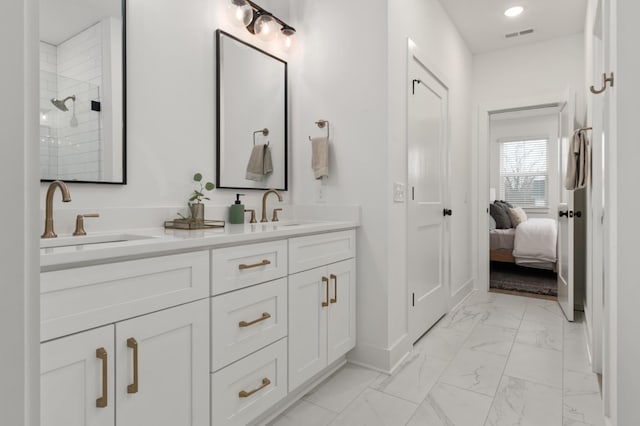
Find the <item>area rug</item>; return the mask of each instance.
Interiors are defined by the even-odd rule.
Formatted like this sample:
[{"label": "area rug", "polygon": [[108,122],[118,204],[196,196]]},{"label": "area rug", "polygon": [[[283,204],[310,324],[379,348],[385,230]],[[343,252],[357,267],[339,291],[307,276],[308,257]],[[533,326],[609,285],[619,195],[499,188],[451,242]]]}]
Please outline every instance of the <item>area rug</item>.
[{"label": "area rug", "polygon": [[557,296],[557,275],[554,271],[523,267],[511,263],[495,262],[491,262],[490,275],[490,287],[492,288],[553,296]]}]

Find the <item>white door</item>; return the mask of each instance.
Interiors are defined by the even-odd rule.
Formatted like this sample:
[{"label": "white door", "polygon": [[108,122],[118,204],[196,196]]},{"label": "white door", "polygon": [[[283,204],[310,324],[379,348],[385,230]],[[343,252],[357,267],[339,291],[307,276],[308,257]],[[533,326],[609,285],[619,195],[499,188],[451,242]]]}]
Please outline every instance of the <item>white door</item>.
[{"label": "white door", "polygon": [[114,326],[107,326],[40,344],[41,356],[41,416],[40,425],[45,426],[113,426],[115,414],[114,385]]},{"label": "white door", "polygon": [[410,336],[414,342],[447,312],[447,290],[445,282],[445,252],[447,248],[445,241],[445,196],[447,164],[446,144],[448,116],[448,90],[429,71],[416,54],[412,54],[409,61],[408,141],[408,185],[410,192],[408,199],[408,245],[407,266],[409,297],[409,328]]},{"label": "white door", "polygon": [[117,353],[116,380],[118,387],[116,391],[117,404],[116,425],[121,426],[139,426],[143,425],[166,426],[207,426],[209,422],[209,328],[209,299],[199,301],[143,316],[116,324],[116,349]]},{"label": "white door", "polygon": [[354,347],[356,342],[356,299],[356,274],[355,259],[345,260],[328,266],[328,270],[330,281],[330,302],[328,316],[328,331],[327,335],[328,343],[327,347],[328,353],[328,365],[346,353]]},{"label": "white door", "polygon": [[[568,320],[574,321],[574,231],[573,227],[574,203],[574,193],[565,189],[564,184],[567,168],[567,157],[572,139],[574,128],[575,107],[573,101],[568,101],[560,111],[559,139],[561,172],[560,187],[560,202],[558,208],[558,232],[557,261],[558,277],[557,281],[558,289],[558,302]],[[573,99],[572,94],[567,94],[565,99]]]},{"label": "white door", "polygon": [[328,308],[330,304],[330,282],[326,267],[321,267],[289,276],[288,312],[289,318],[289,391],[293,390],[327,366],[327,324]]}]

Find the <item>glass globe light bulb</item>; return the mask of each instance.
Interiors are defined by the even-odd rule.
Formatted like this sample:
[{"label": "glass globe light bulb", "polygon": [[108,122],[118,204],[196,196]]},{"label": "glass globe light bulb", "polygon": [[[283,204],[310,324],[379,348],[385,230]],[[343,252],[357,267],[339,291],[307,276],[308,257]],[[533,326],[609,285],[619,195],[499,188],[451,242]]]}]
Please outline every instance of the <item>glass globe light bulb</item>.
[{"label": "glass globe light bulb", "polygon": [[231,0],[227,7],[227,11],[230,19],[232,23],[236,26],[240,27],[244,27],[248,26],[251,22],[253,18],[253,10],[246,0]]},{"label": "glass globe light bulb", "polygon": [[295,30],[292,28],[288,26],[283,26],[285,27],[282,27],[279,34],[279,38],[281,43],[283,47],[287,50],[291,49],[294,40]]},{"label": "glass globe light bulb", "polygon": [[277,36],[278,32],[278,24],[272,16],[268,14],[261,14],[255,21],[254,25],[254,29],[255,35],[259,37],[262,41],[271,41]]}]

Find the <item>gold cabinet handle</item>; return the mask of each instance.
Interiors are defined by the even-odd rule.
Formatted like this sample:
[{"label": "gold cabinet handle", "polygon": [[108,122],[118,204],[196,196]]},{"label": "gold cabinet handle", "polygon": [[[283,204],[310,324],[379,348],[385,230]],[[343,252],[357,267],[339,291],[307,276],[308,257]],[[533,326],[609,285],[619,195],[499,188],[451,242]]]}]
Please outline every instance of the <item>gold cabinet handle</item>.
[{"label": "gold cabinet handle", "polygon": [[108,357],[106,349],[102,347],[96,350],[96,357],[102,361],[102,396],[96,399],[96,407],[103,408],[107,407],[108,403],[107,394],[108,396]]},{"label": "gold cabinet handle", "polygon": [[326,296],[325,301],[322,302],[322,307],[328,307],[329,305],[329,280],[328,278],[323,276],[322,278],[322,282],[325,284],[326,292]]},{"label": "gold cabinet handle", "polygon": [[127,393],[132,394],[138,392],[138,384],[139,386],[138,377],[138,345],[137,341],[133,338],[129,338],[127,341],[127,347],[133,349],[133,383],[127,386]]},{"label": "gold cabinet handle", "polygon": [[329,278],[334,280],[334,298],[333,298],[329,301],[332,303],[337,303],[338,300],[337,295],[337,288],[338,282],[337,277],[335,274],[331,274]]},{"label": "gold cabinet handle", "polygon": [[265,312],[266,313],[263,313],[261,317],[255,320],[248,322],[244,321],[240,321],[239,323],[239,327],[243,328],[244,327],[248,327],[255,324],[271,318],[271,316],[269,313]]},{"label": "gold cabinet handle", "polygon": [[244,270],[258,267],[265,266],[271,264],[271,262],[270,261],[265,259],[266,260],[263,260],[259,263],[249,265],[245,264],[240,264],[239,266],[239,270]]},{"label": "gold cabinet handle", "polygon": [[263,378],[262,381],[262,385],[257,388],[250,391],[243,391],[245,390],[240,391],[238,395],[239,395],[240,398],[246,398],[259,391],[271,384],[271,381],[267,378]]}]

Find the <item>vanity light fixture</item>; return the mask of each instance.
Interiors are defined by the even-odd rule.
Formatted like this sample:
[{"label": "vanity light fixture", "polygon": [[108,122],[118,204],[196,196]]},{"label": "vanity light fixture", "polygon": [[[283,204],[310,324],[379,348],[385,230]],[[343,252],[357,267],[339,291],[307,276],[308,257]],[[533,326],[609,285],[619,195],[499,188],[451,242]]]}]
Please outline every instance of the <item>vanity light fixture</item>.
[{"label": "vanity light fixture", "polygon": [[504,13],[504,15],[511,18],[516,17],[523,13],[524,9],[522,6],[517,6],[507,9]]},{"label": "vanity light fixture", "polygon": [[296,30],[276,16],[261,7],[252,1],[248,0],[230,0],[228,11],[232,22],[237,25],[245,26],[250,33],[254,34],[262,40],[266,41],[270,41],[278,36],[286,49],[290,48],[292,44],[292,39]]}]

